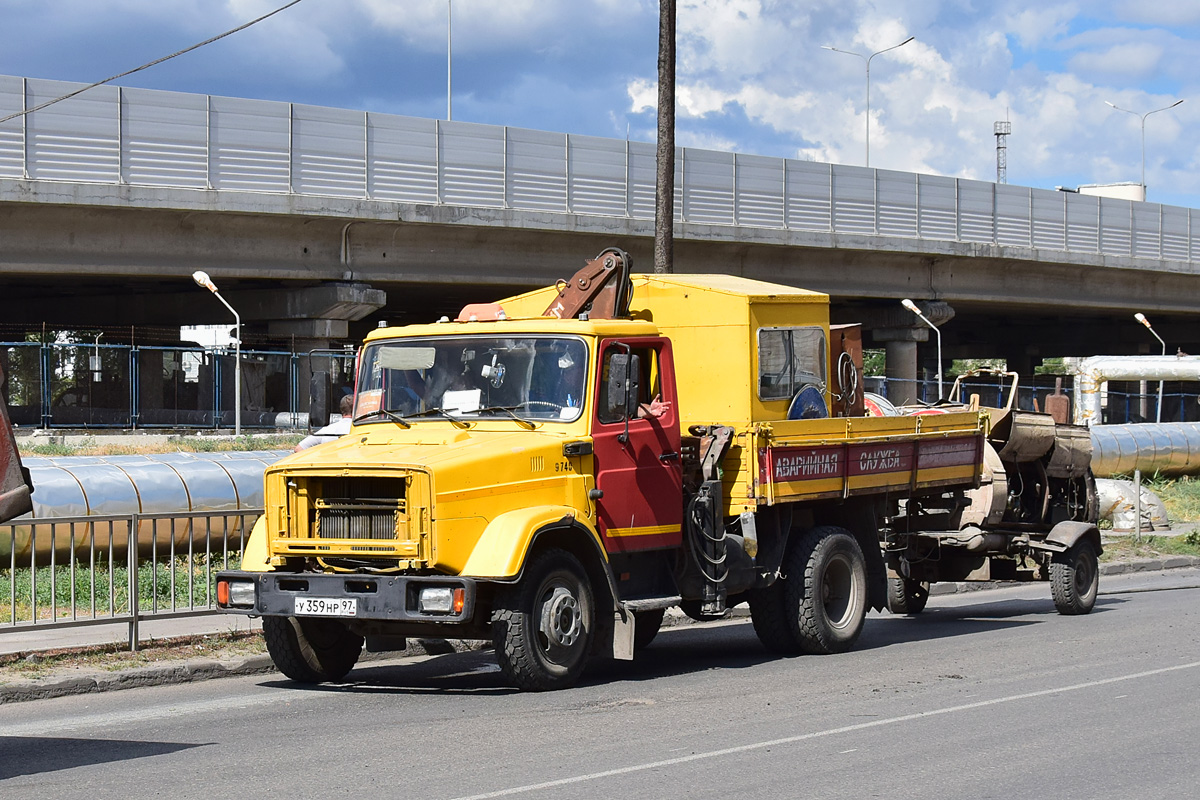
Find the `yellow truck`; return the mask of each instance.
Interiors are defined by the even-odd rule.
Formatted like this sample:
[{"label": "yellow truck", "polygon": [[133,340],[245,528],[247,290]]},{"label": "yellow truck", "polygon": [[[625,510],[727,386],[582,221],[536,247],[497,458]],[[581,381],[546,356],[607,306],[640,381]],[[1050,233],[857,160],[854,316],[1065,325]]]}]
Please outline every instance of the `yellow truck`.
[{"label": "yellow truck", "polygon": [[362,650],[399,650],[407,637],[492,640],[503,674],[522,690],[556,689],[575,682],[591,656],[630,658],[656,635],[667,607],[704,620],[746,602],[763,645],[778,653],[834,653],[853,647],[869,610],[886,607],[890,586],[916,585],[899,559],[886,560],[885,545],[930,526],[913,523],[918,517],[942,526],[982,480],[988,417],[967,408],[928,416],[862,417],[854,331],[830,327],[827,295],[723,275],[633,275],[627,254],[609,248],[568,281],[494,304],[469,305],[454,321],[375,330],[360,352],[352,430],[347,436],[278,461],[265,474],[265,510],[245,548],[241,569],[218,574],[216,595],[223,611],[261,616],[269,650],[280,671],[300,682],[339,680],[351,670]]}]

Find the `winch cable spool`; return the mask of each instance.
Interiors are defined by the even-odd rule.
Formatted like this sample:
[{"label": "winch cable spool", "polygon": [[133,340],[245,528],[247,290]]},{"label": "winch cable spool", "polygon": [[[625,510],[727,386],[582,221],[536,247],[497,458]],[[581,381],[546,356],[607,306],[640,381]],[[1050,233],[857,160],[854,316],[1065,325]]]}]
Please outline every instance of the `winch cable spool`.
[{"label": "winch cable spool", "polygon": [[726,595],[724,584],[728,574],[726,540],[721,514],[723,502],[720,463],[732,439],[733,429],[726,426],[695,426],[691,432],[702,437],[703,455],[701,463],[703,480],[695,496],[689,501],[685,520],[687,549],[704,579],[701,608],[701,614],[714,615],[724,612]]},{"label": "winch cable spool", "polygon": [[[835,372],[837,384],[839,391],[831,395],[837,403],[842,404],[843,409],[848,409],[856,395],[859,382],[859,372],[850,353],[842,352],[839,357]],[[843,415],[848,415],[848,411],[843,410]]]}]

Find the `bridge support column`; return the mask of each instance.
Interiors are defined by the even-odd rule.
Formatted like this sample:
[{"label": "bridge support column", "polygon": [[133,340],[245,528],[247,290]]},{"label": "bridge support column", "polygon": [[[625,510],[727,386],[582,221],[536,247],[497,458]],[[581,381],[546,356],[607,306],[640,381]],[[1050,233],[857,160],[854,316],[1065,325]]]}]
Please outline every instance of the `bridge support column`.
[{"label": "bridge support column", "polygon": [[[888,379],[888,399],[898,405],[911,404],[920,398],[918,378],[918,343],[927,343],[934,337],[928,326],[908,311],[898,305],[894,308],[881,309],[872,319],[871,334],[875,343],[884,344],[886,351],[885,374]],[[935,325],[940,326],[954,317],[954,311],[947,303],[940,301],[923,301],[917,303],[924,315]],[[938,355],[933,353],[933,362],[936,375]],[[944,379],[947,365],[942,364]]]},{"label": "bridge support column", "polygon": [[[915,338],[903,339],[899,335],[907,334],[911,336],[918,332],[912,329],[893,329],[886,332],[897,334],[897,338],[885,340],[885,375],[888,380],[888,397],[895,405],[903,405],[915,402],[918,396],[917,342]],[[880,334],[885,331],[875,331],[876,342],[880,340]]]}]

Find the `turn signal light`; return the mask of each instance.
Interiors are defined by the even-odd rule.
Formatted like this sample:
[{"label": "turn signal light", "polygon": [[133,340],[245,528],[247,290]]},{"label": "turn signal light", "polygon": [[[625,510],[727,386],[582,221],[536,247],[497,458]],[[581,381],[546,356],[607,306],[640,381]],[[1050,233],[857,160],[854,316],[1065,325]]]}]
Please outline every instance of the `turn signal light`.
[{"label": "turn signal light", "polygon": [[452,610],[454,614],[461,614],[465,605],[465,589],[460,587],[453,590],[453,597]]}]

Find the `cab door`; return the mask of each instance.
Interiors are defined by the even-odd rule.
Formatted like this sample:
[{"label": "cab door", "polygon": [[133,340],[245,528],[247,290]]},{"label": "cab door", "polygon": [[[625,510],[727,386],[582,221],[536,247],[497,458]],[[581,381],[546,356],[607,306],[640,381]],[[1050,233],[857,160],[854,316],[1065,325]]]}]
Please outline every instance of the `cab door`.
[{"label": "cab door", "polygon": [[[592,426],[596,487],[602,493],[597,502],[599,526],[607,551],[624,553],[681,546],[683,516],[681,443],[675,381],[669,340],[656,337],[605,340],[601,344],[597,387]],[[621,377],[613,374],[612,357],[621,354],[638,357],[638,402],[647,405],[657,394],[670,405],[662,416],[634,415],[626,419],[622,409],[610,403],[609,383]]]}]

